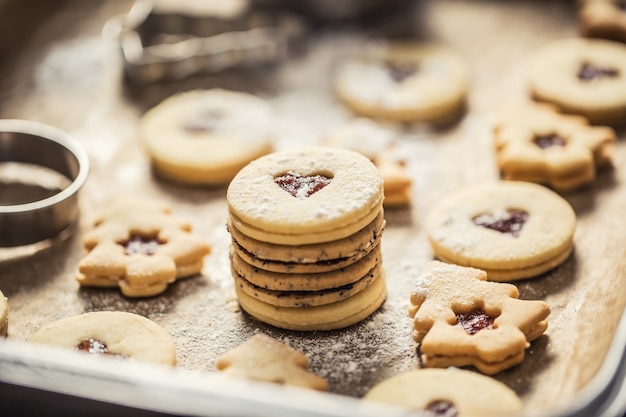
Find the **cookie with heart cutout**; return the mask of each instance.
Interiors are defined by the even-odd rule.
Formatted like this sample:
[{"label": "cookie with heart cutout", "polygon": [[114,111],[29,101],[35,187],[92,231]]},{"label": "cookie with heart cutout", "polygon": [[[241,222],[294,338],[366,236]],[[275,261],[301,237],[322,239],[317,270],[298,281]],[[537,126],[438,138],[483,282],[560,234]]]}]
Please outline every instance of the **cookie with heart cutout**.
[{"label": "cookie with heart cutout", "polygon": [[241,168],[251,161],[273,150],[272,135],[274,117],[272,107],[262,98],[246,93],[215,88],[206,90],[196,90],[179,93],[166,99],[149,110],[141,118],[139,124],[139,135],[152,162],[155,172],[164,178],[185,184],[214,186],[227,184]]},{"label": "cookie with heart cutout", "polygon": [[548,271],[563,263],[573,251],[576,215],[570,204],[556,192],[538,184],[520,181],[494,181],[465,188],[449,195],[434,205],[426,220],[427,235],[436,257],[447,262],[481,269],[487,272],[490,280],[507,281],[533,277]]},{"label": "cookie with heart cutout", "polygon": [[550,42],[535,52],[529,59],[528,77],[530,93],[536,100],[556,105],[561,112],[581,115],[589,119],[592,124],[620,125],[626,123],[626,47],[623,43],[602,39],[580,38],[567,38]]},{"label": "cookie with heart cutout", "polygon": [[243,234],[254,239],[275,244],[300,245],[328,242],[348,237],[363,229],[379,215],[384,200],[383,180],[377,168],[369,159],[357,152],[337,148],[315,147],[302,149],[279,151],[257,159],[242,169],[229,184],[226,195],[232,225]]},{"label": "cookie with heart cutout", "polygon": [[375,385],[364,395],[363,400],[374,401],[408,408],[413,411],[422,410],[428,415],[455,416],[500,416],[514,414],[523,410],[523,403],[515,391],[495,379],[471,371],[454,368],[447,369],[422,369],[407,371],[388,378]]},{"label": "cookie with heart cutout", "polygon": [[152,320],[137,314],[118,311],[101,311],[85,313],[65,318],[45,325],[31,335],[29,342],[50,345],[74,350],[78,352],[105,356],[105,357],[167,365],[175,365],[177,361],[174,341],[167,331]]}]

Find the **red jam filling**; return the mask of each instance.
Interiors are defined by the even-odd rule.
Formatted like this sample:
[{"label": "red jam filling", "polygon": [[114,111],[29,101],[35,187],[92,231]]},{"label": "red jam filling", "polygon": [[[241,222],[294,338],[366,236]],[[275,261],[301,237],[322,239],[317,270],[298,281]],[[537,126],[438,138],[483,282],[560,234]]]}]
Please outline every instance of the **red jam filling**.
[{"label": "red jam filling", "polygon": [[397,83],[401,83],[405,80],[410,77],[417,72],[418,68],[417,64],[413,62],[391,61],[386,61],[385,65],[389,74],[393,81]]},{"label": "red jam filling", "polygon": [[101,354],[105,355],[122,356],[120,355],[109,352],[106,345],[100,341],[95,339],[90,338],[80,342],[76,347],[76,350],[92,354]]},{"label": "red jam filling", "polygon": [[602,67],[592,64],[588,62],[584,62],[580,67],[577,75],[580,81],[590,82],[595,81],[602,78],[614,78],[618,77],[620,73],[618,69]]},{"label": "red jam filling", "polygon": [[217,128],[219,123],[225,116],[224,112],[216,109],[213,109],[206,111],[189,120],[183,124],[183,129],[188,132],[193,133],[207,133],[215,131]]},{"label": "red jam filling", "polygon": [[518,237],[524,225],[528,218],[528,213],[519,209],[508,209],[504,212],[495,214],[493,213],[487,213],[476,216],[472,219],[475,224],[502,233],[506,233],[511,235],[514,237]]},{"label": "red jam filling", "polygon": [[485,329],[492,329],[493,327],[494,319],[489,316],[481,310],[477,310],[467,313],[457,313],[456,315],[457,321],[456,326],[462,327],[468,334],[473,335],[479,331]]},{"label": "red jam filling", "polygon": [[539,148],[544,149],[557,146],[560,147],[566,146],[567,142],[564,138],[554,133],[543,135],[536,135],[533,140],[533,141]]},{"label": "red jam filling", "polygon": [[424,416],[441,417],[458,417],[458,411],[455,406],[451,402],[443,400],[437,400],[429,404],[424,411]]},{"label": "red jam filling", "polygon": [[160,243],[156,238],[147,238],[140,236],[132,236],[127,243],[123,244],[126,254],[129,255],[141,254],[146,255],[154,255]]},{"label": "red jam filling", "polygon": [[331,182],[332,178],[323,175],[303,176],[293,172],[289,172],[281,176],[274,178],[274,182],[294,197],[303,198],[308,197],[317,192],[326,186]]}]

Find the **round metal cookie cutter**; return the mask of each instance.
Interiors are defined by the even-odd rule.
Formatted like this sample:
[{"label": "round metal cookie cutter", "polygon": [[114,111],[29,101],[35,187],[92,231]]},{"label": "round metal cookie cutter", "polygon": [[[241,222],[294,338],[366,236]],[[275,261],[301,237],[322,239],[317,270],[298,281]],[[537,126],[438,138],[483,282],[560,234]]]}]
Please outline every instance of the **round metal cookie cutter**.
[{"label": "round metal cookie cutter", "polygon": [[[76,224],[79,212],[78,201],[78,192],[86,180],[89,169],[89,161],[86,151],[73,137],[53,127],[33,121],[12,119],[0,120],[0,167],[5,168],[0,176],[0,247],[12,247],[23,246],[40,242],[53,238],[72,228]],[[34,175],[24,176],[22,170],[24,166],[33,167]],[[51,186],[44,179],[56,176],[61,179]],[[33,192],[38,189],[43,191]]]}]

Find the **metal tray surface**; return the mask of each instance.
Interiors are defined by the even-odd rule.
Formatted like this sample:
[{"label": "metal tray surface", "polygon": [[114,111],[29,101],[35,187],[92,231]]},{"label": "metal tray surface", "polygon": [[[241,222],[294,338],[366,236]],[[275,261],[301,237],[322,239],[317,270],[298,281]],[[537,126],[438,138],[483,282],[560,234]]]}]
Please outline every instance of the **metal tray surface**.
[{"label": "metal tray surface", "polygon": [[[137,137],[137,123],[143,112],[177,91],[218,87],[253,93],[269,100],[276,110],[276,148],[285,149],[316,144],[324,133],[354,117],[334,95],[330,81],[337,64],[381,32],[354,21],[325,25],[317,23],[308,39],[306,49],[279,65],[135,87],[124,80],[119,46],[102,32],[108,19],[131,9],[132,1],[74,1],[47,8],[44,16],[32,14],[34,22],[17,29],[0,44],[7,57],[0,66],[0,117],[34,120],[52,125],[78,138],[89,154],[91,170],[80,196],[81,220],[72,237],[47,247],[0,249],[0,289],[10,301],[9,337],[0,346],[0,398],[9,400],[23,387],[93,400],[166,414],[187,415],[287,415],[320,416],[402,414],[405,410],[379,409],[358,399],[373,385],[393,375],[419,366],[407,310],[411,291],[423,265],[433,257],[424,230],[423,220],[440,198],[466,186],[497,178],[491,135],[493,115],[505,101],[527,98],[525,66],[527,54],[551,40],[579,35],[573,1],[473,1],[447,0],[416,2],[404,15],[418,28],[419,36],[453,46],[465,57],[471,70],[472,84],[467,113],[455,125],[437,129],[419,125],[389,125],[399,132],[413,184],[413,204],[410,208],[386,210],[387,226],[382,241],[383,261],[388,283],[388,300],[370,319],[346,329],[332,332],[287,332],[257,322],[239,310],[228,261],[225,188],[191,188],[165,182],[154,176],[148,158]],[[564,265],[540,277],[518,282],[521,299],[545,299],[552,308],[547,332],[528,349],[523,364],[493,376],[518,392],[525,404],[525,415],[562,416],[622,416],[626,407],[624,352],[626,326],[623,316],[626,303],[624,209],[626,205],[624,131],[620,130],[614,153],[615,168],[601,173],[593,186],[565,196],[578,215],[574,254]],[[81,239],[93,211],[121,192],[166,200],[176,214],[186,218],[213,247],[201,275],[174,283],[163,295],[146,299],[127,299],[118,290],[80,288],[73,277],[83,252]],[[180,365],[174,370],[135,364],[129,367],[110,366],[25,343],[38,327],[68,316],[99,310],[123,310],[143,315],[165,327],[175,340]],[[215,370],[215,359],[260,331],[303,351],[310,359],[312,371],[329,380],[330,393],[320,394],[225,378]],[[0,3],[0,19],[28,19],[30,6],[23,2],[5,0]]]}]

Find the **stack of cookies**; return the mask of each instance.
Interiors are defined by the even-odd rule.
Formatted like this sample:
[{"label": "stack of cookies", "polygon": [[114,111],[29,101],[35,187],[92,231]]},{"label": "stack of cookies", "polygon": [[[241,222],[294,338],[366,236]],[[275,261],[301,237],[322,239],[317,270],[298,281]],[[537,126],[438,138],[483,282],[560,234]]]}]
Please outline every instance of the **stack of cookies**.
[{"label": "stack of cookies", "polygon": [[386,298],[386,287],[381,258],[380,242],[385,223],[383,208],[383,179],[375,166],[368,158],[354,151],[336,148],[321,147],[277,152],[257,159],[242,169],[229,185],[227,192],[229,211],[228,226],[232,239],[230,255],[232,272],[240,306],[249,314],[259,320],[279,328],[294,330],[329,330],[347,327],[368,317],[380,307]]}]

